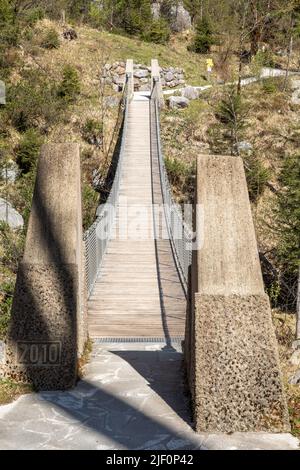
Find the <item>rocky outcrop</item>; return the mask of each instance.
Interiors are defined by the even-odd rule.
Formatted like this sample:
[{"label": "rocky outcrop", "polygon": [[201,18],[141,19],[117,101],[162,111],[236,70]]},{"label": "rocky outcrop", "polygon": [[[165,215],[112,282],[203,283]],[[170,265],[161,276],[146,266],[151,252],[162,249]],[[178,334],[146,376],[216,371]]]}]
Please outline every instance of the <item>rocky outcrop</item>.
[{"label": "rocky outcrop", "polygon": [[169,22],[171,29],[176,32],[181,32],[191,28],[191,17],[188,11],[185,9],[182,1],[179,1],[177,5],[173,5],[169,7],[162,5],[162,0],[158,0],[153,2],[151,7],[153,19],[157,20],[162,17],[166,17]]},{"label": "rocky outcrop", "polygon": [[[105,64],[105,65],[102,71],[102,80],[113,87],[116,91],[120,91],[123,87],[125,79],[125,70],[126,64],[122,61],[118,61],[111,64]],[[170,67],[160,68],[161,80],[163,88],[169,89],[185,85],[184,74],[184,70],[180,68]],[[134,64],[134,85],[135,91],[146,91],[151,89],[151,67],[141,64]]]}]

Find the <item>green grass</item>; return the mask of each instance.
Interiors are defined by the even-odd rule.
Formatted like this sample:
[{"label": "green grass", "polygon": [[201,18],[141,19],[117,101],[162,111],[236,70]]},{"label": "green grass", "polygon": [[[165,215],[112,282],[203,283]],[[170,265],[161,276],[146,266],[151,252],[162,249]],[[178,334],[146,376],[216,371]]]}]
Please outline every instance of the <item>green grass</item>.
[{"label": "green grass", "polygon": [[27,384],[20,383],[16,383],[10,380],[6,379],[7,380],[0,380],[0,405],[3,405],[11,402],[18,398],[19,396],[30,393],[33,391],[31,386]]},{"label": "green grass", "polygon": [[206,62],[206,56],[197,54],[187,51],[188,42],[181,38],[171,40],[169,43],[164,45],[144,42],[138,38],[126,37],[119,35],[106,32],[100,32],[96,30],[88,28],[84,28],[84,34],[97,45],[98,43],[100,49],[105,56],[109,57],[109,62],[120,60],[124,61],[129,58],[133,59],[135,63],[139,63],[147,65],[151,65],[151,59],[157,58],[161,67],[170,67],[168,66],[183,68],[185,72],[185,78],[188,83],[192,85],[201,85],[207,82],[200,76],[205,74]]}]

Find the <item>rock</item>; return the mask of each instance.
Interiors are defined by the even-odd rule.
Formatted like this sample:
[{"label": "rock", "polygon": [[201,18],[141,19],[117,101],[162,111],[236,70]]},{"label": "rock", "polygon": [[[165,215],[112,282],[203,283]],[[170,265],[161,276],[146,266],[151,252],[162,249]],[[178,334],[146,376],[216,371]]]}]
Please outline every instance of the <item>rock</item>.
[{"label": "rock", "polygon": [[5,105],[6,103],[6,97],[5,84],[4,82],[0,80],[0,105]]},{"label": "rock", "polygon": [[2,178],[11,182],[15,182],[19,175],[19,172],[20,174],[19,168],[16,163],[12,161],[8,161],[7,163],[7,167],[3,169],[2,168],[1,174]]},{"label": "rock", "polygon": [[297,366],[300,365],[300,349],[299,349],[295,351],[294,351],[291,356],[289,360],[289,362],[293,365]]},{"label": "rock", "polygon": [[185,80],[183,79],[179,79],[178,82],[179,85],[185,85]]},{"label": "rock", "polygon": [[152,16],[154,20],[158,20],[160,17],[161,6],[159,2],[154,2],[153,4],[152,2],[151,8]]},{"label": "rock", "polygon": [[119,65],[116,69],[115,72],[119,75],[124,75],[125,73],[125,68]]},{"label": "rock", "polygon": [[134,77],[139,78],[145,78],[149,76],[149,71],[145,69],[139,69],[134,72]]},{"label": "rock", "polygon": [[298,89],[294,91],[292,95],[291,100],[292,104],[299,105],[300,105],[300,89]]},{"label": "rock", "polygon": [[181,96],[171,96],[168,100],[168,104],[171,109],[181,108],[185,108],[189,106],[189,99],[186,98]]},{"label": "rock", "polygon": [[297,370],[299,371],[295,371],[297,372],[291,376],[288,381],[291,385],[296,385],[300,384],[300,370]]},{"label": "rock", "polygon": [[107,63],[104,65],[104,69],[108,71],[111,70],[112,66],[111,64]]},{"label": "rock", "polygon": [[236,147],[239,152],[250,153],[252,152],[253,148],[252,144],[246,141],[242,141],[238,143]]},{"label": "rock", "polygon": [[291,88],[293,91],[296,90],[300,90],[300,80],[294,78],[290,80],[290,84]]},{"label": "rock", "polygon": [[170,12],[172,18],[171,23],[171,29],[176,32],[181,32],[191,28],[191,17],[188,11],[184,8],[183,3],[184,2],[179,2],[178,5],[174,6],[171,7]]},{"label": "rock", "polygon": [[182,89],[182,95],[190,100],[194,100],[199,98],[199,92],[195,87],[191,86],[188,86]]},{"label": "rock", "polygon": [[74,40],[78,38],[77,32],[73,29],[72,28],[65,30],[63,33],[63,35],[64,39],[69,40]]},{"label": "rock", "polygon": [[113,108],[118,106],[120,102],[120,100],[118,96],[107,96],[109,97],[105,97],[104,101],[104,105],[109,108]]},{"label": "rock", "polygon": [[14,209],[10,203],[6,201],[2,198],[0,198],[0,221],[7,222],[11,229],[22,228],[24,225],[24,221],[22,216]]},{"label": "rock", "polygon": [[167,73],[166,72],[164,77],[166,82],[172,82],[174,79],[175,78],[173,73],[169,71]]},{"label": "rock", "polygon": [[147,78],[141,78],[140,81],[141,83],[145,83],[144,84],[149,82],[149,79]]},{"label": "rock", "polygon": [[5,344],[4,342],[0,340],[0,364],[5,362]]},{"label": "rock", "polygon": [[292,346],[292,350],[295,351],[298,349],[300,349],[300,339],[296,339],[298,340],[293,341]]}]

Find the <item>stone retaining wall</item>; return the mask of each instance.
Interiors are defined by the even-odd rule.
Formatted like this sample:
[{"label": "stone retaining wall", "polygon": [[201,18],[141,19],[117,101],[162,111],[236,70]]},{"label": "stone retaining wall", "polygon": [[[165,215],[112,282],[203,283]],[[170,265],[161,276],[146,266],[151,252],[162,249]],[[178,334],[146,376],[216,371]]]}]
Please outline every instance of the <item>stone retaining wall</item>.
[{"label": "stone retaining wall", "polygon": [[[122,89],[125,79],[125,69],[126,65],[125,62],[118,61],[111,64],[105,64],[102,73],[102,80],[113,87],[117,91]],[[162,86],[166,89],[171,89],[176,87],[185,85],[184,70],[180,68],[170,67],[162,67],[160,69]],[[134,64],[134,83],[135,91],[149,91],[151,87],[151,67],[141,64]]]}]

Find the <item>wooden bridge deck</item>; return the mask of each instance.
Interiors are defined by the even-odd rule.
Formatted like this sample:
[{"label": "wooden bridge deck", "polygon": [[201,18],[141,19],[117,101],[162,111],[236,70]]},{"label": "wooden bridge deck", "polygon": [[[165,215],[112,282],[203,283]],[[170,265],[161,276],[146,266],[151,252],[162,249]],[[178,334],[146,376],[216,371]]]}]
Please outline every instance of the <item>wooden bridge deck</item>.
[{"label": "wooden bridge deck", "polygon": [[[149,99],[136,95],[129,107],[128,125],[119,200],[114,227],[118,236],[112,238],[109,242],[100,273],[88,303],[88,314],[89,334],[91,338],[118,337],[171,337],[184,336],[186,301],[176,268],[169,240],[153,237],[165,224],[164,218],[154,218],[153,203],[162,204],[158,161],[151,161],[150,142],[150,124]],[[127,236],[120,228],[127,219]],[[137,209],[140,215],[136,221]]]}]

